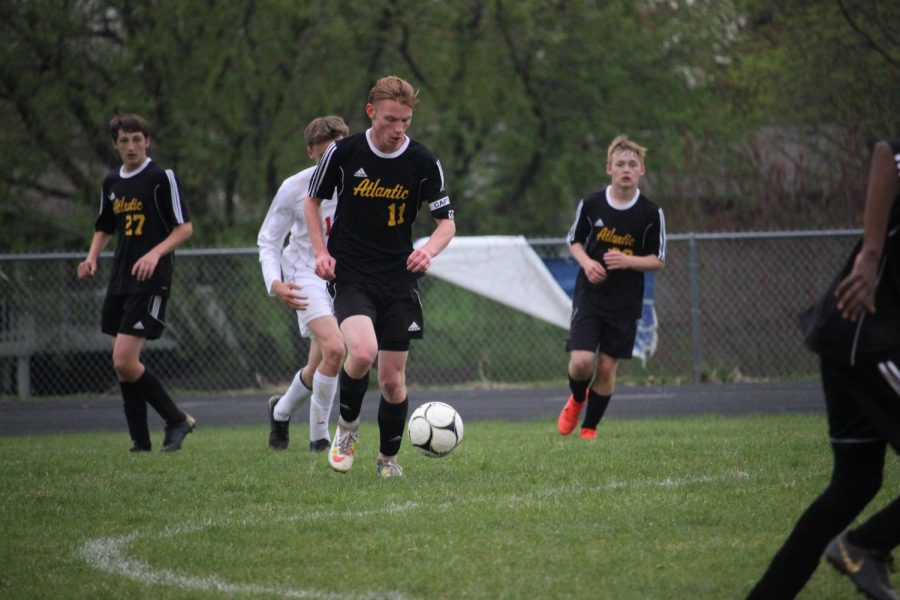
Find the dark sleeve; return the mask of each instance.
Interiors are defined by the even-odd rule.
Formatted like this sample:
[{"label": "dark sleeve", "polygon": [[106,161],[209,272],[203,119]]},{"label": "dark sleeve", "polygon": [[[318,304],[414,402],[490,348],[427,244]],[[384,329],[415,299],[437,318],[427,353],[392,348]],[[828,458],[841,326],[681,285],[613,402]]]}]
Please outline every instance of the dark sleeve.
[{"label": "dark sleeve", "polygon": [[109,177],[105,178],[101,188],[99,213],[94,226],[94,230],[103,232],[111,235],[116,232],[116,225],[111,201],[109,198],[111,191],[111,182]]},{"label": "dark sleeve", "polygon": [[342,154],[339,150],[340,146],[337,142],[333,142],[326,150],[315,169],[310,180],[310,186],[308,191],[308,195],[315,198],[324,199],[328,199],[332,198],[340,181],[340,165],[342,161]]},{"label": "dark sleeve", "polygon": [[567,236],[567,240],[568,246],[577,243],[586,246],[588,238],[590,234],[590,221],[586,214],[585,199],[579,201],[576,211],[575,219],[571,227]]},{"label": "dark sleeve", "polygon": [[455,210],[447,190],[443,171],[439,160],[432,156],[427,163],[426,170],[428,174],[423,184],[422,196],[423,200],[427,203],[432,217],[436,219],[454,219]]},{"label": "dark sleeve", "polygon": [[187,206],[181,195],[181,190],[176,177],[174,171],[170,169],[165,169],[163,178],[158,188],[160,196],[158,205],[169,222],[173,227],[185,223],[190,222],[190,218]]}]

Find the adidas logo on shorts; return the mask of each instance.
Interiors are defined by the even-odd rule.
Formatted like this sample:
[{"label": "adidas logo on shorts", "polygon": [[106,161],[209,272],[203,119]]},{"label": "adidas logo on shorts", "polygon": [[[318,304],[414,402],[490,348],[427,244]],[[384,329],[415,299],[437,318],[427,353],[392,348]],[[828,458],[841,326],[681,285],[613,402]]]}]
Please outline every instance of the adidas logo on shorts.
[{"label": "adidas logo on shorts", "polygon": [[421,327],[414,321],[413,321],[408,328],[408,332],[416,332],[421,331]]}]

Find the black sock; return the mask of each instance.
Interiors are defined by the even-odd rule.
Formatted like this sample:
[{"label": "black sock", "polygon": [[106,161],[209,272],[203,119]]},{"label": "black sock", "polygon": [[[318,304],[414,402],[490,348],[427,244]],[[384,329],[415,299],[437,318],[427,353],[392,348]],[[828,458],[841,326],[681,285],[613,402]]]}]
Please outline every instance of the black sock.
[{"label": "black sock", "polygon": [[148,370],[146,368],[143,374],[134,384],[140,389],[143,398],[164,420],[167,426],[171,426],[176,425],[185,421],[186,416],[175,404],[157,377]]},{"label": "black sock", "polygon": [[585,400],[588,388],[591,382],[591,379],[580,381],[576,380],[569,376],[569,388],[572,394],[574,401],[580,403]]},{"label": "black sock", "polygon": [[343,420],[348,423],[355,421],[359,416],[365,394],[368,388],[370,371],[368,371],[359,379],[355,379],[349,376],[342,367],[339,376],[340,415]]},{"label": "black sock", "polygon": [[146,405],[140,394],[139,390],[134,382],[119,382],[122,394],[125,414],[130,436],[135,447],[149,450],[151,447],[151,442],[148,425]]},{"label": "black sock", "polygon": [[582,425],[583,428],[596,429],[604,414],[611,400],[611,395],[600,395],[592,390],[588,392],[587,406]]},{"label": "black sock", "polygon": [[896,498],[893,502],[874,515],[856,529],[849,532],[847,538],[850,543],[864,548],[877,550],[889,554],[900,544],[900,498]]},{"label": "black sock", "polygon": [[884,458],[884,446],[877,444],[833,444],[834,466],[830,483],[821,495],[815,499],[801,516],[782,546],[775,555],[766,571],[750,593],[747,599],[793,599],[804,586],[817,567],[827,544],[850,524],[876,494],[881,487]]},{"label": "black sock", "polygon": [[378,420],[380,434],[380,452],[386,456],[395,456],[399,451],[402,441],[409,403],[408,398],[397,404],[390,404],[382,396],[379,403]]}]

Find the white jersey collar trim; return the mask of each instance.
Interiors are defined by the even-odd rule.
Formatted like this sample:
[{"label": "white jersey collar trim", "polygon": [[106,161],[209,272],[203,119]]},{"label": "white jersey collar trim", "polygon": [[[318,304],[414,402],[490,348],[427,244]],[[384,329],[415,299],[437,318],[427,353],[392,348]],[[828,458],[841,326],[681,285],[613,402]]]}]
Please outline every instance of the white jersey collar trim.
[{"label": "white jersey collar trim", "polygon": [[121,178],[125,179],[133,177],[140,173],[152,162],[151,158],[147,157],[142,165],[134,171],[126,172],[124,168],[124,164],[120,167],[119,174]]},{"label": "white jersey collar trim", "polygon": [[622,202],[612,197],[611,192],[611,186],[606,186],[605,193],[607,202],[610,207],[617,210],[627,210],[634,206],[640,195],[640,190],[636,189],[634,196],[624,204]]},{"label": "white jersey collar trim", "polygon": [[372,152],[382,158],[390,159],[395,158],[402,154],[407,148],[410,142],[410,138],[406,135],[402,145],[398,150],[390,154],[382,152],[376,147],[371,138],[372,128],[369,128],[365,133],[366,140]]}]

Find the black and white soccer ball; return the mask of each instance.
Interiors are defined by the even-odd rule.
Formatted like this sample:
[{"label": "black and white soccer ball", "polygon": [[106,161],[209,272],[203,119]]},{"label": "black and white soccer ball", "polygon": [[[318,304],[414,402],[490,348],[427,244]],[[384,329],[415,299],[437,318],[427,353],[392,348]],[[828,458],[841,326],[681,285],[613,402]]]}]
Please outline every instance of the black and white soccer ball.
[{"label": "black and white soccer ball", "polygon": [[408,434],[411,444],[428,457],[444,457],[457,447],[462,440],[464,428],[462,419],[456,410],[451,406],[442,402],[428,402],[415,409],[410,417],[408,424]]}]

